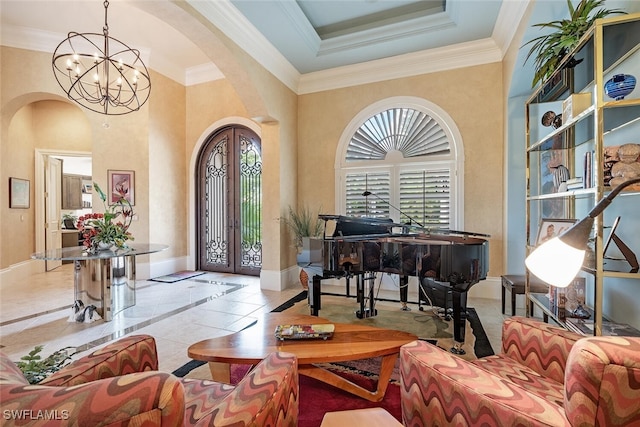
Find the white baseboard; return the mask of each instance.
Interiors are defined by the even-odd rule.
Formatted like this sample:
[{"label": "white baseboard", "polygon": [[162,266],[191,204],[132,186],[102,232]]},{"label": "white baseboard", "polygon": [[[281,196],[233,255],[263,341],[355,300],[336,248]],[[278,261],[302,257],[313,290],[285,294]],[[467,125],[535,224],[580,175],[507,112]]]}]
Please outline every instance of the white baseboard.
[{"label": "white baseboard", "polygon": [[5,269],[0,270],[0,290],[5,282],[8,284],[24,280],[34,274],[45,272],[45,263],[40,260],[28,260],[12,265]]},{"label": "white baseboard", "polygon": [[481,298],[501,300],[501,277],[487,277],[487,279],[483,280],[476,284],[472,286],[468,293],[468,297],[473,298]]},{"label": "white baseboard", "polygon": [[262,269],[260,276],[260,288],[265,290],[280,291],[290,288],[298,287],[302,290],[299,277],[300,271],[299,267],[296,265],[281,271],[268,270]]}]

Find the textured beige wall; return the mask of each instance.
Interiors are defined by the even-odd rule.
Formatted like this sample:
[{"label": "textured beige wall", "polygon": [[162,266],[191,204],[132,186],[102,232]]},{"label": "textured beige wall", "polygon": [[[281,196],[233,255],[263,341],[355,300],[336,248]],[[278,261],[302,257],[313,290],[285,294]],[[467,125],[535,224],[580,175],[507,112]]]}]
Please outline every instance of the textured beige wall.
[{"label": "textured beige wall", "polygon": [[186,182],[188,174],[185,153],[186,121],[186,92],[185,87],[158,73],[152,72],[153,92],[149,108],[149,213],[149,241],[153,243],[163,243],[171,245],[168,249],[154,256],[154,259],[159,259],[186,256],[187,252],[187,199]]},{"label": "textured beige wall", "polygon": [[490,234],[490,275],[499,276],[503,271],[502,255],[503,195],[504,97],[502,88],[501,63],[494,63],[486,65],[370,84],[299,96],[299,116],[298,201],[314,208],[322,206],[323,210],[330,213],[335,211],[335,177],[334,170],[336,151],[342,133],[347,125],[361,110],[382,99],[398,96],[411,96],[420,97],[436,104],[447,112],[455,122],[462,136],[465,156],[464,199],[465,230]]},{"label": "textured beige wall", "polygon": [[[60,96],[60,89],[51,74],[50,55],[45,53],[2,47],[2,91],[0,101],[2,114],[1,139],[2,152],[0,175],[3,182],[8,182],[8,176],[27,177],[32,181],[32,201],[31,208],[22,212],[2,205],[2,248],[0,268],[7,268],[16,263],[28,260],[35,249],[35,207],[33,202],[35,169],[34,149],[92,151],[93,178],[106,192],[107,186],[107,170],[112,169],[135,170],[135,212],[139,219],[132,224],[131,231],[138,242],[149,242],[149,105],[166,101],[153,94],[149,102],[138,113],[121,116],[106,116],[82,109]],[[178,216],[172,211],[177,208],[173,204],[164,210],[168,217]],[[95,193],[93,199],[94,210],[100,209],[102,203]],[[2,186],[2,199],[8,200],[8,186]],[[20,239],[5,238],[14,234],[22,235]],[[156,89],[161,93],[162,80]],[[12,243],[10,252],[5,246]]]},{"label": "textured beige wall", "polygon": [[2,204],[3,213],[0,228],[4,256],[0,269],[28,259],[35,250],[35,233],[40,231],[35,229],[35,149],[58,151],[91,151],[91,136],[88,121],[78,108],[65,102],[50,100],[31,102],[19,109],[10,122],[7,136],[2,142],[2,164],[3,182],[8,182],[8,177],[16,177],[30,180],[30,209],[9,209],[8,204]]},{"label": "textured beige wall", "polygon": [[35,246],[35,210],[32,202],[30,209],[9,209],[8,183],[10,176],[29,180],[31,184],[30,200],[33,202],[34,175],[33,170],[33,150],[35,139],[33,128],[33,108],[25,107],[18,111],[12,124],[8,131],[7,137],[3,138],[1,155],[2,169],[2,196],[0,229],[1,237],[0,242],[2,258],[0,268],[5,268],[13,264],[27,259],[34,250]]}]

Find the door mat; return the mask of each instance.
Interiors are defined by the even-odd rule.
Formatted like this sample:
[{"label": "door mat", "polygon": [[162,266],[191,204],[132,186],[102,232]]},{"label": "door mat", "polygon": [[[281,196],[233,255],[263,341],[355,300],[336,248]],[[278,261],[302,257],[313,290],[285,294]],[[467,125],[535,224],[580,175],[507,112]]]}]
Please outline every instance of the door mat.
[{"label": "door mat", "polygon": [[201,275],[205,274],[205,272],[195,271],[182,271],[150,279],[152,281],[167,283],[172,283],[190,278]]}]

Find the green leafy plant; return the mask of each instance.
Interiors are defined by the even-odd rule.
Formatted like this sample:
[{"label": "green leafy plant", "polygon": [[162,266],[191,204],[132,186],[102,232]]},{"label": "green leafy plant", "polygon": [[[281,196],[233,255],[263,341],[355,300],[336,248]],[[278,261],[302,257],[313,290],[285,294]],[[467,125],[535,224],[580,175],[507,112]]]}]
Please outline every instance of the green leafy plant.
[{"label": "green leafy plant", "polygon": [[565,55],[577,45],[580,39],[594,23],[596,19],[603,18],[611,14],[627,14],[622,9],[596,9],[604,4],[606,0],[581,0],[575,8],[570,0],[567,0],[569,15],[568,19],[557,20],[533,25],[534,27],[555,29],[552,33],[534,38],[522,46],[532,45],[525,59],[525,64],[533,55],[534,59],[535,72],[531,87],[535,87],[537,83],[545,80],[555,72]]},{"label": "green leafy plant", "polygon": [[[122,195],[115,204],[108,206],[106,202],[107,198],[105,194],[96,182],[94,188],[102,201],[105,208],[105,213],[92,213],[81,216],[78,220],[77,227],[83,235],[85,248],[90,251],[95,251],[100,243],[104,243],[108,245],[115,245],[120,248],[124,247],[127,240],[135,240],[128,230],[133,218],[133,208],[129,201]],[[121,221],[115,221],[120,217]]]},{"label": "green leafy plant", "polygon": [[303,244],[302,242],[304,237],[317,237],[321,235],[322,229],[322,223],[317,214],[312,213],[308,207],[303,207],[298,210],[294,210],[290,205],[288,216],[283,219],[286,225],[289,227],[293,234],[293,243],[297,248],[301,248]]},{"label": "green leafy plant", "polygon": [[58,371],[65,366],[71,361],[71,357],[75,352],[70,354],[68,350],[74,347],[66,347],[55,352],[43,359],[39,353],[43,350],[43,345],[38,345],[31,351],[20,359],[16,364],[23,373],[25,377],[30,384],[37,384],[50,375]]}]

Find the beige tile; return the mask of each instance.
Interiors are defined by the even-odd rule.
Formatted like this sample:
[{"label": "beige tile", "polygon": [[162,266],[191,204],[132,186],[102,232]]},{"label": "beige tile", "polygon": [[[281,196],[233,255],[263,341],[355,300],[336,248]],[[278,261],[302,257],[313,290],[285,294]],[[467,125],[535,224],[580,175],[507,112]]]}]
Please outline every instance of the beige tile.
[{"label": "beige tile", "polygon": [[[101,321],[89,324],[67,323],[73,301],[73,266],[69,264],[49,273],[36,274],[26,283],[3,283],[0,305],[0,349],[15,361],[39,344],[45,345],[43,356],[66,346],[79,346],[113,337],[117,338],[126,334],[148,334],[155,337],[158,349],[161,370],[171,372],[188,361],[187,350],[189,345],[198,341],[235,332],[253,323],[263,315],[301,292],[301,288],[287,289],[281,292],[260,289],[259,278],[250,276],[210,273],[172,284],[147,281],[138,281],[137,305],[116,316],[112,322]],[[469,298],[468,305],[476,309],[495,352],[499,351],[502,317],[499,300]],[[399,299],[398,290],[385,291],[378,293],[379,298]],[[323,290],[330,292],[344,292],[345,287],[343,283],[333,287],[323,285]],[[409,300],[417,302],[417,289],[409,288]],[[378,301],[381,305],[402,307],[398,302]],[[79,357],[104,345],[102,341],[93,348],[74,356]],[[172,310],[179,311],[167,318],[161,318]],[[413,310],[418,310],[418,304],[409,304]],[[357,308],[357,301],[352,297],[353,307]],[[29,317],[48,311],[52,312],[34,317]],[[355,295],[355,289],[352,285],[351,296]],[[422,304],[423,309],[431,308]]]}]

